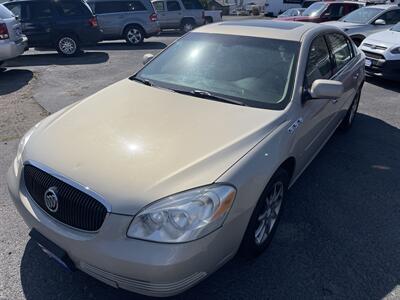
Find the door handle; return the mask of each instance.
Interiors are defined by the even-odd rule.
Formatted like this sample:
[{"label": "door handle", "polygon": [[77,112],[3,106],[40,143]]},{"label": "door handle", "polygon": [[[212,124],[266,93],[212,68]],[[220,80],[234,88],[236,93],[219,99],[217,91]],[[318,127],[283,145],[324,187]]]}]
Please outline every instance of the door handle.
[{"label": "door handle", "polygon": [[355,73],[357,74],[353,75],[353,79],[356,80],[359,78],[359,73]]},{"label": "door handle", "polygon": [[334,104],[336,104],[338,101],[338,99],[333,99],[330,101]]}]

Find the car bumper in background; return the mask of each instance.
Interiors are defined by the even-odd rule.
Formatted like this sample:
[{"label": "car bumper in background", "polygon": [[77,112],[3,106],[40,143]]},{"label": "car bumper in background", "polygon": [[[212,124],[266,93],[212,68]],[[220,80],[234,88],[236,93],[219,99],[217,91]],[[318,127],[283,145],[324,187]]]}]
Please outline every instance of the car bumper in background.
[{"label": "car bumper in background", "polygon": [[150,25],[145,27],[146,31],[146,38],[148,38],[154,36],[159,35],[161,31],[161,29],[158,22],[152,22]]},{"label": "car bumper in background", "polygon": [[364,51],[366,57],[365,64],[365,70],[368,75],[371,75],[385,78],[395,80],[399,80],[400,68],[400,60],[386,60],[383,55],[367,51]]},{"label": "car bumper in background", "polygon": [[26,189],[21,175],[16,174],[12,166],[8,171],[7,178],[10,194],[20,214],[28,226],[45,238],[52,244],[63,250],[76,268],[112,286],[151,296],[170,296],[180,293],[194,285],[228,261],[235,253],[241,241],[231,226],[227,225],[198,240],[186,243],[175,244],[157,243],[128,238],[126,232],[132,220],[132,216],[108,213],[102,226],[97,232],[86,232],[71,228],[52,218],[39,207],[31,198]]},{"label": "car bumper in background", "polygon": [[16,41],[7,41],[9,40],[0,41],[0,61],[8,60],[17,57],[23,53],[24,51],[28,49],[28,40],[25,36],[21,36],[21,38]]}]

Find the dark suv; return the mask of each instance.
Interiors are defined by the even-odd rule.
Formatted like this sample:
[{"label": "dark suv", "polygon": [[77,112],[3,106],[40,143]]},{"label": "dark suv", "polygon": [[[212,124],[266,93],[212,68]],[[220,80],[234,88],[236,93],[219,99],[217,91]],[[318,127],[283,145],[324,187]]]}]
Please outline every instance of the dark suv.
[{"label": "dark suv", "polygon": [[61,54],[68,56],[72,56],[80,53],[80,46],[95,44],[101,40],[101,33],[97,21],[90,8],[83,0],[15,0],[3,4],[18,17],[22,26],[22,31],[28,38],[29,47],[49,47],[54,48]]}]

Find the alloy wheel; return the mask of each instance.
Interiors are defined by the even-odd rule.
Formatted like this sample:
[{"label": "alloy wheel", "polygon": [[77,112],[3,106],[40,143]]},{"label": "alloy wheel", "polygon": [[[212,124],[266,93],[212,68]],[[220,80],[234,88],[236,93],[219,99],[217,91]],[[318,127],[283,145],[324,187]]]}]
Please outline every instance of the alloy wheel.
[{"label": "alloy wheel", "polygon": [[282,205],[284,189],[284,185],[282,181],[278,181],[274,183],[274,184],[270,192],[266,197],[264,205],[264,208],[259,215],[257,219],[258,221],[258,225],[254,233],[255,243],[258,245],[262,244],[268,237],[272,230],[277,220]]},{"label": "alloy wheel", "polygon": [[192,30],[193,30],[193,25],[190,23],[185,23],[183,26],[183,30],[184,32],[188,32]]},{"label": "alloy wheel", "polygon": [[128,30],[127,34],[127,38],[131,44],[139,44],[141,42],[142,38],[142,34],[139,29],[135,28],[132,28]]},{"label": "alloy wheel", "polygon": [[76,52],[77,48],[77,46],[75,40],[69,37],[64,37],[59,40],[58,45],[61,52],[66,55],[72,55]]}]

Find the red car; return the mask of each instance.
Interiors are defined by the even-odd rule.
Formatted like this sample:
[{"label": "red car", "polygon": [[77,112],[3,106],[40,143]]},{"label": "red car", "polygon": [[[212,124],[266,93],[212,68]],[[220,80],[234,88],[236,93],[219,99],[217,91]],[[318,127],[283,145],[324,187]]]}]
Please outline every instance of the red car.
[{"label": "red car", "polygon": [[311,22],[318,23],[337,20],[351,12],[363,6],[363,3],[340,1],[326,1],[324,2],[318,2],[314,3],[305,10],[301,16],[297,16],[280,18],[279,17],[279,21],[292,21]]}]

